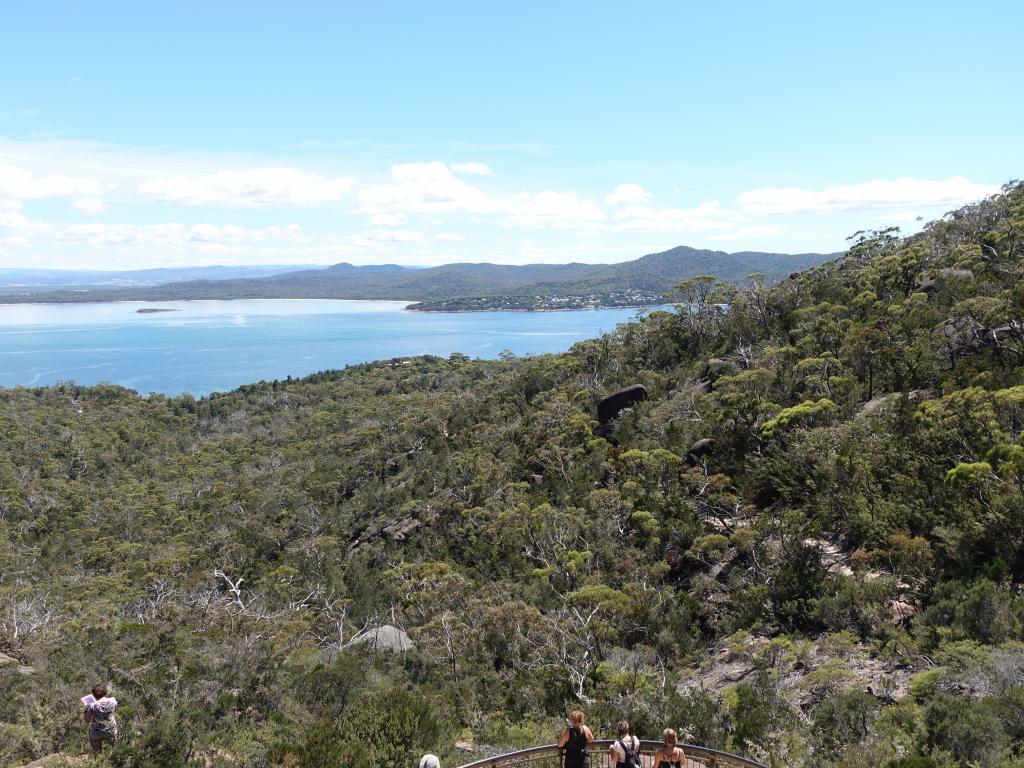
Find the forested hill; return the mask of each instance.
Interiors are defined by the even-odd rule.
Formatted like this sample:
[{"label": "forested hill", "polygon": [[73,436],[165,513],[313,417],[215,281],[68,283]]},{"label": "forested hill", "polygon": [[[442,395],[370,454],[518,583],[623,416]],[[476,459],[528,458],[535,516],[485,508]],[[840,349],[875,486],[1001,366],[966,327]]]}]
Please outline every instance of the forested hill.
[{"label": "forested hill", "polygon": [[[97,678],[114,683],[124,737],[113,758],[115,765],[179,766],[201,755],[220,766],[407,766],[428,749],[453,766],[477,754],[554,740],[568,708],[583,707],[598,736],[626,716],[644,739],[676,726],[686,739],[784,766],[877,766],[921,755],[913,765],[1017,767],[1024,753],[1024,187],[1008,185],[1005,194],[955,212],[907,240],[884,231],[860,238],[845,257],[779,283],[733,288],[694,278],[676,293],[684,312],[658,312],[561,355],[479,362],[460,356],[385,361],[292,381],[259,383],[205,399],[148,397],[111,386],[0,390],[0,650],[24,665],[0,664],[0,764],[84,747],[76,701]],[[597,403],[610,392],[636,383],[649,393],[603,429],[596,423]]]},{"label": "forested hill", "polygon": [[323,268],[252,279],[196,280],[147,287],[77,289],[69,291],[20,291],[0,289],[0,302],[72,302],[118,300],[141,300],[150,301],[192,299],[281,298],[387,299],[416,301],[502,295],[586,295],[619,292],[642,292],[658,299],[681,280],[707,273],[725,281],[742,281],[755,272],[773,280],[834,257],[838,254],[780,254],[748,252],[733,254],[682,247],[618,264],[538,264],[517,266],[476,263],[451,264],[425,269],[411,269],[393,265],[359,267],[345,263]]}]

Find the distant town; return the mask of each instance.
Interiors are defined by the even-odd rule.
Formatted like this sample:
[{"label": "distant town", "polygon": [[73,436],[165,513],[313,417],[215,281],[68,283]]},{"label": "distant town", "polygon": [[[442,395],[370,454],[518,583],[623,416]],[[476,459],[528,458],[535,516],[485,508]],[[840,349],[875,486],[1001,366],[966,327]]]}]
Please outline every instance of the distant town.
[{"label": "distant town", "polygon": [[629,290],[621,292],[578,295],[483,296],[456,298],[422,302],[409,305],[407,309],[414,311],[433,312],[499,311],[547,311],[593,309],[608,307],[644,307],[667,303],[666,295],[661,293]]}]

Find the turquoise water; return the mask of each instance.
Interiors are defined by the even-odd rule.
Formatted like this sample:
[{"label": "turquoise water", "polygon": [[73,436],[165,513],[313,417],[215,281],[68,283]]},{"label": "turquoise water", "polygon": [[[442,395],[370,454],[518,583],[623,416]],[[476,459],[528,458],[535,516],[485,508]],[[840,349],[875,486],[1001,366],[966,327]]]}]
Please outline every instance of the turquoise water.
[{"label": "turquoise water", "polygon": [[[207,394],[262,380],[294,377],[371,360],[425,354],[446,356],[457,351],[472,357],[495,358],[504,350],[520,355],[563,351],[579,340],[595,337],[636,316],[637,310],[625,308],[558,312],[419,313],[404,311],[405,303],[320,300],[239,300],[142,303],[132,302],[56,305],[0,305],[0,386],[42,386],[66,379],[88,385],[106,381],[142,392]],[[178,311],[143,314],[136,312],[140,307],[159,307]]]}]

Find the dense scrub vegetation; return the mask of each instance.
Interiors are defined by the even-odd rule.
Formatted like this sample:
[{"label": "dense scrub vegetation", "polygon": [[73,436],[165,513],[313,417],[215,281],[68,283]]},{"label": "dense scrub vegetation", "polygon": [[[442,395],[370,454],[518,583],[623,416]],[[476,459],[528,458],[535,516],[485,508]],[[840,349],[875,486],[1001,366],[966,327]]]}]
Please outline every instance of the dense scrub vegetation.
[{"label": "dense scrub vegetation", "polygon": [[[209,398],[140,396],[117,387],[0,390],[0,650],[37,669],[31,676],[0,666],[0,763],[84,747],[77,700],[97,678],[114,682],[125,739],[112,758],[117,765],[180,765],[201,755],[226,766],[409,765],[428,748],[455,764],[487,750],[553,741],[567,705],[582,702],[599,733],[626,715],[644,738],[675,725],[687,739],[787,766],[949,765],[1020,766],[1024,760],[1024,187],[1010,184],[1004,194],[953,213],[906,240],[888,231],[860,235],[846,256],[773,285],[756,282],[740,291],[700,278],[680,286],[678,313],[657,312],[562,355],[484,362],[456,356],[380,362],[292,381],[260,383]],[[596,403],[606,392],[639,381],[651,397],[619,416],[612,441],[594,436]],[[358,640],[385,623],[407,630],[416,648],[402,653],[373,652]]]}]

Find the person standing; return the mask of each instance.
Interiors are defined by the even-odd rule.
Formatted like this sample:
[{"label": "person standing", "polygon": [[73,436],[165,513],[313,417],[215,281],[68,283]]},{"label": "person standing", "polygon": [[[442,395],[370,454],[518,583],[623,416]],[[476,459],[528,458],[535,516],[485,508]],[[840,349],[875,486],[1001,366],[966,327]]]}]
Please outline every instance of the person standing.
[{"label": "person standing", "polygon": [[586,725],[584,713],[578,709],[570,713],[570,718],[567,722],[566,727],[559,740],[558,745],[563,751],[565,756],[564,768],[589,768],[589,757],[587,751],[587,745],[595,739],[591,731]]},{"label": "person standing", "polygon": [[98,683],[92,687],[92,696],[83,699],[84,711],[83,716],[85,721],[89,726],[88,735],[90,744],[94,753],[101,753],[105,743],[111,746],[116,744],[118,731],[116,718],[114,712],[118,703],[115,697],[108,695],[108,687],[104,684]]},{"label": "person standing", "polygon": [[629,722],[623,719],[617,725],[618,737],[609,748],[609,758],[613,768],[640,768],[641,764],[639,757],[639,740],[635,735],[631,735]]},{"label": "person standing", "polygon": [[675,730],[667,727],[663,732],[663,740],[664,744],[655,754],[653,761],[653,768],[683,768],[685,765],[686,757],[683,749],[677,745],[677,735]]}]

